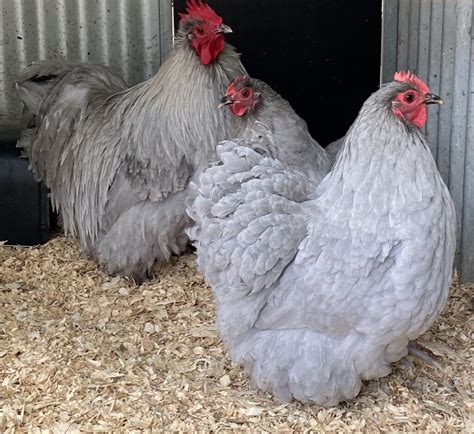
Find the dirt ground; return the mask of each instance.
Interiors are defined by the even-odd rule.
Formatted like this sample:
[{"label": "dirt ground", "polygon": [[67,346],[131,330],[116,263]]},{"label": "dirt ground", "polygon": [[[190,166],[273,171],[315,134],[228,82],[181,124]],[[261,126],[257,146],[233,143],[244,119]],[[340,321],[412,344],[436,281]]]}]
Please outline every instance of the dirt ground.
[{"label": "dirt ground", "polygon": [[282,404],[255,389],[239,366],[232,365],[215,330],[212,293],[197,270],[192,252],[174,261],[160,270],[158,277],[139,287],[125,278],[109,277],[89,259],[82,256],[75,241],[59,236],[43,246],[30,248],[0,247],[0,432],[51,430],[55,432],[99,431],[184,430],[219,431],[232,429],[268,431],[285,430],[336,430],[474,432],[473,413],[474,354],[473,343],[473,285],[454,284],[446,308],[432,329],[418,340],[435,354],[438,366],[433,367],[413,358],[408,366],[399,362],[388,377],[365,384],[362,393],[352,401],[330,409],[295,402]]}]

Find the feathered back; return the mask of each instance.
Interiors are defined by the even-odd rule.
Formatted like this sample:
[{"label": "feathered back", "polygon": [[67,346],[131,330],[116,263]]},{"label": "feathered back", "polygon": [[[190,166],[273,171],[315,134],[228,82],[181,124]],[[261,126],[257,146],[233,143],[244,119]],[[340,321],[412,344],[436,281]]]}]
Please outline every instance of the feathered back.
[{"label": "feathered back", "polygon": [[[81,164],[86,164],[91,157],[86,154],[83,161],[79,162],[76,158],[81,151],[76,148],[75,135],[85,127],[84,123],[88,118],[86,114],[92,106],[97,107],[93,122],[99,122],[104,112],[100,108],[111,94],[121,91],[127,87],[123,79],[109,68],[104,66],[81,64],[73,67],[67,64],[70,71],[63,74],[61,80],[58,72],[54,73],[54,64],[49,65],[50,72],[58,77],[51,82],[51,89],[40,104],[35,116],[36,128],[30,128],[23,131],[17,146],[26,150],[37,178],[44,181],[51,191],[51,199],[54,209],[61,209],[66,231],[74,235],[79,232],[76,221],[77,211],[73,205],[75,198],[86,190],[77,191],[75,175],[78,171]],[[27,74],[19,74],[26,79],[17,85],[21,90],[35,86],[26,80]],[[87,187],[87,193],[95,194],[99,189],[97,185]],[[95,143],[91,143],[90,149],[94,147]],[[86,176],[92,182],[91,175]],[[25,94],[19,92],[20,97]],[[53,86],[54,81],[58,82]]]}]

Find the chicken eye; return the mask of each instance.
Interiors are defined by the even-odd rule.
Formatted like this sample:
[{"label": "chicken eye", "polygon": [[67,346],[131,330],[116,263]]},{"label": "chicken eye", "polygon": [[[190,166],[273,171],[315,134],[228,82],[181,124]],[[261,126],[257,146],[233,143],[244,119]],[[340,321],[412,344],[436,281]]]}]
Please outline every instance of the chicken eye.
[{"label": "chicken eye", "polygon": [[413,102],[414,98],[415,100],[415,95],[413,93],[409,93],[405,95],[405,101],[409,103]]},{"label": "chicken eye", "polygon": [[201,27],[197,27],[196,29],[196,33],[201,36],[204,35],[205,32],[203,28]]},{"label": "chicken eye", "polygon": [[249,97],[250,95],[250,93],[248,89],[244,89],[241,93],[241,95],[245,98]]}]

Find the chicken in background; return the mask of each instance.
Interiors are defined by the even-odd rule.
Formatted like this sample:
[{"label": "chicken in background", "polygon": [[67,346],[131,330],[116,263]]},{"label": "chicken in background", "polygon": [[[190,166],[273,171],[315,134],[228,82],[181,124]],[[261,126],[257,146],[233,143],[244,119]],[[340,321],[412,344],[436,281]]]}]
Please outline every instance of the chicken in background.
[{"label": "chicken in background", "polygon": [[[34,172],[50,188],[52,205],[61,212],[66,233],[79,237],[82,248],[107,267],[108,272],[130,275],[140,282],[146,277],[154,261],[167,261],[172,253],[179,254],[188,242],[185,229],[189,222],[185,209],[185,200],[189,193],[189,179],[215,157],[216,142],[235,135],[230,114],[218,109],[216,103],[234,77],[245,72],[235,49],[225,43],[224,34],[232,31],[207,4],[198,0],[189,0],[185,14],[181,14],[173,50],[153,78],[126,90],[121,83],[102,80],[94,66],[80,65],[67,72],[40,104],[35,122],[36,128],[23,135],[19,144],[27,150]],[[31,80],[17,82],[18,95],[26,102]]]},{"label": "chicken in background", "polygon": [[290,167],[301,170],[309,176],[313,182],[319,183],[331,168],[331,163],[324,149],[311,137],[306,122],[296,114],[291,105],[269,86],[262,81],[244,76],[239,76],[233,80],[228,87],[225,95],[221,100],[220,107],[227,106],[235,117],[236,127],[236,136],[241,141],[254,149],[269,155]]},{"label": "chicken in background", "polygon": [[302,172],[290,168],[277,159],[262,155],[249,147],[228,140],[217,148],[219,163],[209,168],[199,178],[197,198],[189,211],[196,224],[189,232],[197,249],[199,267],[212,287],[217,301],[217,325],[234,361],[245,365],[256,385],[285,401],[292,398],[327,406],[356,397],[363,381],[386,376],[391,372],[390,364],[406,355],[409,343],[430,327],[445,305],[451,280],[455,243],[455,217],[453,203],[420,129],[427,120],[427,104],[441,103],[422,80],[409,73],[395,73],[395,81],[384,85],[367,99],[346,136],[334,167],[317,187]]}]

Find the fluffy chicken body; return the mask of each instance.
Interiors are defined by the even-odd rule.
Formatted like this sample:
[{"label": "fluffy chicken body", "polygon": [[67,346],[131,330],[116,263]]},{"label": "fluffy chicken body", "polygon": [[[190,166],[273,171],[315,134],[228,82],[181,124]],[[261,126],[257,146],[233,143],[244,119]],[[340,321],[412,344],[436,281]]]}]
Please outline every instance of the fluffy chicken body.
[{"label": "fluffy chicken body", "polygon": [[330,160],[324,149],[311,136],[306,123],[293,109],[287,100],[282,97],[263,81],[242,76],[235,79],[228,87],[226,95],[221,99],[221,106],[228,106],[235,118],[237,137],[244,143],[269,155],[292,168],[299,169],[308,175],[312,181],[319,183],[331,168]]},{"label": "fluffy chicken body", "polygon": [[258,388],[270,391],[283,400],[295,399],[330,406],[358,395],[362,381],[389,375],[391,363],[407,354],[407,344],[429,328],[445,304],[451,279],[455,242],[455,219],[452,201],[419,128],[426,119],[426,103],[439,101],[418,78],[405,74],[398,74],[395,81],[384,86],[367,100],[346,136],[333,170],[317,187],[307,176],[247,147],[227,141],[218,148],[219,163],[200,176],[198,196],[190,213],[196,222],[191,234],[197,248],[199,266],[214,290],[217,301],[218,327],[234,361],[245,364]]},{"label": "fluffy chicken body", "polygon": [[[187,13],[182,15],[173,50],[154,77],[129,89],[104,82],[90,84],[94,76],[94,67],[81,65],[74,68],[62,78],[42,103],[37,118],[39,122],[35,130],[23,138],[21,143],[28,151],[33,169],[50,189],[52,204],[61,211],[66,232],[78,236],[83,248],[95,256],[112,273],[119,272],[142,280],[156,259],[164,261],[185,247],[187,240],[184,230],[189,221],[185,208],[189,179],[215,155],[215,141],[233,136],[233,126],[229,114],[217,108],[217,102],[231,79],[244,71],[238,55],[232,47],[225,44],[223,35],[230,30],[210,7],[199,1],[190,0],[187,6]],[[27,83],[22,81],[16,87],[25,88]]]}]

